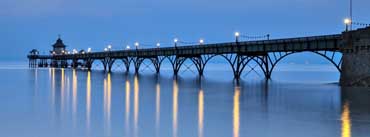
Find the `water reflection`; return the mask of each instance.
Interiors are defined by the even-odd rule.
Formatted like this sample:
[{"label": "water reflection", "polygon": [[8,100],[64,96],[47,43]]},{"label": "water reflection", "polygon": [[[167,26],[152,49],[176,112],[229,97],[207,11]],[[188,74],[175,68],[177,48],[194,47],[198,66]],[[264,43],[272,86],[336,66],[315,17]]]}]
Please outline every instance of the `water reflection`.
[{"label": "water reflection", "polygon": [[177,137],[178,119],[178,83],[176,79],[174,79],[173,82],[173,137]]},{"label": "water reflection", "polygon": [[73,69],[72,80],[72,111],[74,126],[75,128],[77,121],[77,76],[76,71],[77,70]]},{"label": "water reflection", "polygon": [[91,115],[91,73],[89,70],[87,73],[86,88],[86,127],[89,135],[90,131],[90,123],[91,125],[90,121],[91,117],[90,119]]},{"label": "water reflection", "polygon": [[104,112],[105,122],[105,126],[106,136],[110,136],[111,132],[110,129],[111,131],[111,75],[109,72],[106,79],[104,79]]},{"label": "water reflection", "polygon": [[51,99],[52,105],[54,108],[55,102],[55,69],[54,68],[50,68],[51,72],[51,79],[50,77],[51,81]]},{"label": "water reflection", "polygon": [[32,70],[34,70],[34,76],[33,74],[34,80],[34,97],[36,97],[38,92],[38,85],[39,87],[38,80],[38,69],[37,68]]},{"label": "water reflection", "polygon": [[130,81],[126,78],[125,86],[126,88],[126,97],[125,101],[126,99],[125,108],[125,122],[126,136],[127,136],[131,135],[129,134],[130,124],[129,126],[130,119],[129,121],[130,115]]},{"label": "water reflection", "polygon": [[203,137],[203,129],[204,123],[203,125],[204,119],[204,96],[203,89],[200,89],[200,90],[198,94],[198,137]]},{"label": "water reflection", "polygon": [[156,88],[156,117],[155,121],[156,127],[156,136],[159,136],[160,122],[160,93],[161,95],[160,90],[160,85],[157,81]]},{"label": "water reflection", "polygon": [[342,137],[351,137],[351,122],[350,113],[349,102],[347,101],[345,101],[343,107],[342,116],[341,114],[342,128]]},{"label": "water reflection", "polygon": [[[360,112],[365,108],[360,108],[351,100],[341,102],[335,85],[321,85],[317,87],[302,85],[286,85],[278,83],[274,85],[246,84],[241,87],[234,87],[231,83],[223,83],[204,81],[201,88],[194,84],[193,79],[174,79],[172,84],[167,82],[173,78],[143,76],[139,77],[128,74],[126,78],[121,76],[114,77],[115,73],[107,74],[96,72],[74,70],[50,69],[46,72],[50,77],[43,77],[43,69],[38,69],[38,85],[50,79],[51,88],[46,86],[39,86],[40,90],[38,99],[42,100],[42,87],[49,92],[46,100],[51,96],[54,111],[55,115],[62,115],[60,121],[52,121],[53,127],[47,129],[58,130],[65,136],[125,136],[129,137],[146,136],[176,137],[181,136],[196,136],[200,137],[213,136],[231,136],[235,137],[246,136],[271,136],[271,134],[278,136],[297,136],[306,130],[311,132],[301,136],[313,136],[317,135],[328,136],[339,136],[346,137],[357,136],[359,131],[358,127],[368,124],[362,121],[360,126],[358,117],[370,116],[368,112]],[[121,81],[112,85],[113,80]],[[292,129],[287,134],[285,129]],[[79,121],[84,122],[79,127]],[[71,132],[84,132],[75,134]],[[269,133],[263,132],[268,129]],[[361,113],[365,116],[357,115]],[[37,113],[43,115],[45,113]],[[81,105],[86,103],[86,106]],[[316,128],[321,130],[314,130]]]},{"label": "water reflection", "polygon": [[134,77],[134,136],[137,137],[138,135],[138,121],[139,113],[138,115],[139,109],[139,84],[138,77],[136,74]]},{"label": "water reflection", "polygon": [[240,87],[235,87],[233,103],[233,137],[239,137],[240,121]]},{"label": "water reflection", "polygon": [[65,72],[64,68],[61,68],[61,79],[60,83],[61,81],[60,93],[61,97],[60,95],[61,99],[61,112],[64,113],[65,101],[65,76],[64,72]]}]

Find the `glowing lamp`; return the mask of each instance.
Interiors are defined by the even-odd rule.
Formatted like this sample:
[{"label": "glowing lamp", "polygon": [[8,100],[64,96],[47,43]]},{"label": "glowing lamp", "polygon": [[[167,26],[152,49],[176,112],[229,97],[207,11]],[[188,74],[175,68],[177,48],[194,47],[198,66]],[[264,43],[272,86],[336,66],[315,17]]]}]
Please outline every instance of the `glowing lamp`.
[{"label": "glowing lamp", "polygon": [[235,37],[239,37],[240,35],[240,33],[238,32],[236,32],[234,33]]},{"label": "glowing lamp", "polygon": [[344,24],[349,25],[350,25],[352,21],[350,20],[352,19],[347,18],[345,19],[344,20]]},{"label": "glowing lamp", "polygon": [[200,39],[199,42],[200,44],[204,44],[204,40],[202,39]]}]

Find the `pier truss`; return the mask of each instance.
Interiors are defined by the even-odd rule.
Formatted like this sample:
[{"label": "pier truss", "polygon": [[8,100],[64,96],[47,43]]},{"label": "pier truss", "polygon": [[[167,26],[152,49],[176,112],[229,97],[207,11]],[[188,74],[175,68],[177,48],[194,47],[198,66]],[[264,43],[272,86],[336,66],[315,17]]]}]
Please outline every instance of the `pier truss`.
[{"label": "pier truss", "polygon": [[30,61],[29,63],[30,67],[62,67],[83,68],[91,70],[94,62],[99,62],[102,64],[104,71],[108,72],[112,71],[113,66],[118,59],[123,62],[126,72],[130,72],[130,66],[133,66],[135,73],[139,73],[140,67],[144,64],[147,68],[149,63],[144,63],[144,61],[150,62],[155,69],[155,73],[159,73],[164,60],[168,60],[172,67],[174,75],[178,75],[181,68],[184,64],[186,60],[190,60],[196,68],[199,76],[203,76],[207,63],[215,57],[222,57],[231,67],[235,79],[240,79],[242,73],[249,63],[255,62],[262,72],[266,79],[270,79],[273,72],[279,62],[290,55],[303,52],[311,52],[320,56],[327,60],[334,65],[340,73],[342,61],[341,56],[341,48],[344,44],[341,44],[341,34],[337,35],[330,35],[306,37],[269,40],[251,41],[209,44],[193,45],[177,47],[154,48],[148,49],[136,49],[112,51],[100,52],[95,52],[80,54],[50,55],[29,55],[28,57]]}]

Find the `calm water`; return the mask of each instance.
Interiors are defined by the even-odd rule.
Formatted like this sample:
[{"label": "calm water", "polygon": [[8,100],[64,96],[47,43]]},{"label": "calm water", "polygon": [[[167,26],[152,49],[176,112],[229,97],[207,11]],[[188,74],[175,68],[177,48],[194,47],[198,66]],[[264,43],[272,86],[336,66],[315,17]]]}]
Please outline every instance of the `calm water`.
[{"label": "calm water", "polygon": [[174,79],[169,69],[164,68],[159,76],[155,75],[150,68],[142,70],[142,74],[138,76],[117,71],[109,74],[97,70],[89,72],[82,70],[60,69],[28,69],[25,65],[0,65],[0,81],[1,85],[0,100],[0,137],[7,137],[86,137],[194,137],[334,137],[370,137],[370,90],[361,88],[341,88],[335,84],[338,80],[339,74],[331,68],[326,66],[311,66],[307,68],[297,65],[292,71],[290,65],[282,66],[273,74],[273,80],[266,82],[262,79],[261,74],[252,71],[243,75],[243,80],[239,86],[233,83],[231,72],[225,65],[215,64],[205,70],[205,78],[199,80],[191,70],[182,70],[180,78]]}]

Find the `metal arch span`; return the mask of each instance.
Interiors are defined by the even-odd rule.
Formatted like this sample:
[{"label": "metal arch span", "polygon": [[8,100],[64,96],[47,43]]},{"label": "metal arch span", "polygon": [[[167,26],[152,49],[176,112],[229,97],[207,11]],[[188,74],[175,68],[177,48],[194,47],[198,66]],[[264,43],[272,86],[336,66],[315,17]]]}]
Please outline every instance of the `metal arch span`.
[{"label": "metal arch span", "polygon": [[156,71],[156,73],[159,73],[160,71],[161,65],[163,61],[166,57],[160,56],[156,56],[158,57],[152,56],[154,57],[135,57],[131,58],[131,60],[134,64],[135,68],[135,73],[139,73],[140,66],[142,65],[145,60],[150,60],[154,67]]},{"label": "metal arch span", "polygon": [[171,64],[173,68],[174,75],[178,75],[178,73],[180,70],[182,66],[185,62],[185,61],[189,59],[195,66],[198,72],[199,77],[200,76],[203,76],[204,71],[206,64],[214,57],[218,55],[208,54],[206,55],[202,55],[184,56],[168,56],[164,57],[164,59],[168,59]]},{"label": "metal arch span", "polygon": [[279,53],[274,52],[261,57],[259,56],[253,59],[260,67],[264,74],[267,79],[270,79],[273,71],[276,67],[277,64],[282,60],[288,56],[296,53],[309,52],[313,53],[325,58],[327,60],[336,67],[336,68],[340,73],[342,72],[341,68],[342,60],[342,55],[341,57],[338,63],[337,61],[336,63],[335,56],[337,54],[341,52],[337,51],[331,51],[332,53],[329,57],[328,53],[330,52],[325,51],[319,52],[321,51],[299,51],[295,52],[277,52]]},{"label": "metal arch span", "polygon": [[254,59],[254,56],[248,56],[237,54],[228,54],[224,55],[220,55],[227,61],[231,67],[234,75],[234,79],[239,80],[242,73],[244,69],[250,61]]}]

